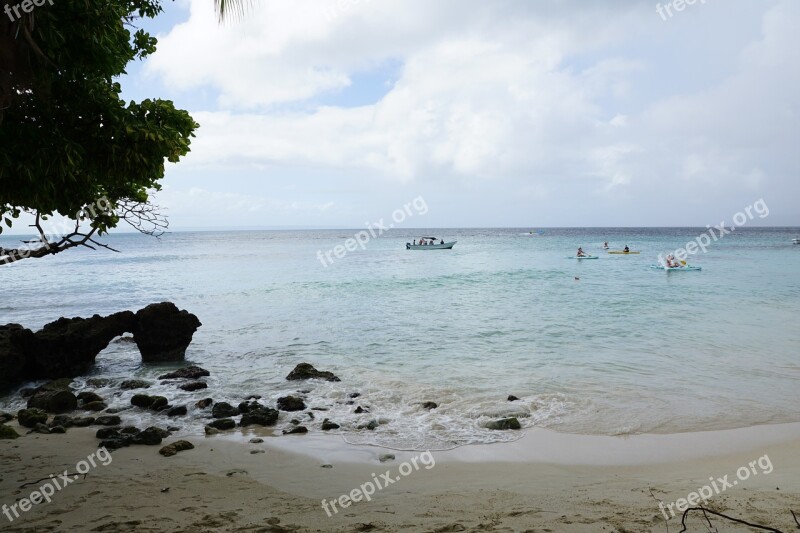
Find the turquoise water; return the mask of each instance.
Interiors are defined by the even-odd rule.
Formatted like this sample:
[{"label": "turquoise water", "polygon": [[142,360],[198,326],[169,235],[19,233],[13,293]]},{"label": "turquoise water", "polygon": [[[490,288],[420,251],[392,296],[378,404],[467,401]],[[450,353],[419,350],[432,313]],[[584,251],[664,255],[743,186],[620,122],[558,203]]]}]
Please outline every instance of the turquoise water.
[{"label": "turquoise water", "polygon": [[[238,401],[253,393],[270,400],[298,388],[282,379],[297,363],[306,361],[341,376],[341,384],[315,384],[306,403],[331,409],[324,415],[342,424],[346,440],[406,448],[437,448],[514,438],[510,433],[486,431],[482,424],[500,415],[517,415],[525,427],[541,426],[567,432],[598,434],[695,431],[800,420],[800,329],[800,246],[791,245],[800,229],[739,229],[689,260],[703,272],[666,272],[650,269],[658,253],[674,250],[701,234],[705,229],[546,229],[540,237],[522,234],[528,229],[423,230],[390,232],[324,267],[316,256],[344,243],[357,230],[175,233],[158,240],[138,235],[117,235],[107,239],[123,253],[77,251],[0,268],[0,323],[18,322],[34,329],[61,316],[82,316],[138,308],[156,301],[170,300],[198,315],[203,323],[186,358],[213,371],[210,390],[192,394],[167,391],[177,402],[207,396]],[[131,344],[114,344],[99,357],[95,375],[155,377],[162,369],[141,366]],[[452,251],[405,251],[405,243],[427,233],[459,242]],[[615,250],[627,244],[641,256],[609,256],[600,248],[606,239]],[[370,406],[371,415],[354,415],[346,400],[349,392],[361,392],[356,405]],[[601,258],[590,262],[566,259],[579,245]],[[353,428],[372,417],[384,422],[374,433]],[[441,407],[428,413],[419,406],[422,401],[436,401]],[[202,424],[186,423],[185,432],[200,432]],[[9,396],[0,406],[15,407],[19,401]],[[124,406],[130,398],[120,393],[113,401]],[[523,399],[507,403],[509,393]]]}]

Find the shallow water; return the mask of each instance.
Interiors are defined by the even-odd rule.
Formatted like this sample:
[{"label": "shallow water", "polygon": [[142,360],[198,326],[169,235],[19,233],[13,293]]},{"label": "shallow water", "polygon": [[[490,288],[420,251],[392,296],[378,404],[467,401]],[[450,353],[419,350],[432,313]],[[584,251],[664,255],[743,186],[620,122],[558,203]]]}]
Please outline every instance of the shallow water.
[{"label": "shallow water", "polygon": [[[116,235],[106,239],[123,253],[77,251],[0,268],[0,323],[16,322],[35,329],[61,316],[105,314],[167,299],[198,315],[203,323],[186,358],[212,371],[209,390],[185,394],[171,385],[158,385],[147,393],[163,392],[177,404],[208,396],[237,403],[252,393],[271,400],[292,391],[311,389],[306,404],[331,409],[304,423],[314,430],[325,416],[341,424],[347,441],[375,443],[400,448],[437,448],[515,438],[515,434],[484,429],[483,423],[499,416],[518,415],[524,427],[541,426],[567,432],[594,434],[664,433],[727,428],[800,420],[796,407],[800,398],[800,332],[795,324],[800,312],[800,247],[790,244],[800,229],[739,229],[689,260],[703,272],[666,272],[650,269],[658,253],[675,250],[706,229],[546,229],[540,237],[523,234],[528,229],[395,230],[324,268],[317,257],[352,236],[356,230],[175,233],[158,240],[138,235]],[[154,378],[166,370],[140,365],[135,345],[115,342],[99,358],[93,376]],[[341,376],[342,383],[291,384],[283,379],[296,364],[306,361]],[[405,251],[404,244],[426,232],[459,242],[452,251]],[[610,256],[600,248],[605,239],[617,250],[627,244],[641,256]],[[601,259],[588,261],[566,259],[580,245]],[[374,432],[352,428],[373,418],[385,422]],[[115,405],[126,406],[132,393],[116,393]],[[13,395],[0,402],[0,409],[21,404]],[[420,408],[423,401],[436,401],[441,407],[430,412]],[[370,406],[370,415],[353,415],[355,405]],[[199,432],[203,425],[184,422],[187,432]],[[346,403],[351,392],[362,393],[353,406]],[[293,417],[282,414],[281,427]],[[509,393],[522,399],[507,403]]]}]

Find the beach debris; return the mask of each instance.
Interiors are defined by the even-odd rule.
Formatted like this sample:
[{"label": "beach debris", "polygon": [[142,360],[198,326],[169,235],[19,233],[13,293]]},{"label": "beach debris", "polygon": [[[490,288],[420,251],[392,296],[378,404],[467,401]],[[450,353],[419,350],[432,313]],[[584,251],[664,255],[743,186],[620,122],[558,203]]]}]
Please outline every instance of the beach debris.
[{"label": "beach debris", "polygon": [[306,406],[302,399],[292,396],[278,398],[277,402],[277,406],[279,410],[290,412],[297,411],[305,410]]},{"label": "beach debris", "polygon": [[428,401],[423,403],[422,407],[427,410],[430,410],[438,408],[438,404],[434,402],[430,401]]},{"label": "beach debris", "polygon": [[514,395],[509,395],[507,399],[507,401],[511,402],[520,400],[521,399]]},{"label": "beach debris", "polygon": [[150,382],[144,380],[134,379],[126,380],[120,383],[119,388],[123,390],[130,390],[143,389],[150,388],[151,384]]},{"label": "beach debris", "polygon": [[208,384],[203,381],[194,381],[189,383],[184,384],[179,387],[180,389],[188,392],[192,392],[208,388]]},{"label": "beach debris", "polygon": [[196,380],[202,377],[210,376],[210,372],[198,366],[194,366],[185,367],[160,376],[157,378],[161,380],[174,379],[183,379]]},{"label": "beach debris", "polygon": [[381,454],[378,459],[382,463],[395,460],[395,455],[393,454]]},{"label": "beach debris", "polygon": [[341,380],[331,372],[327,371],[320,371],[315,368],[309,363],[300,363],[287,375],[286,379],[292,381],[296,380],[321,379],[332,382],[339,382]]},{"label": "beach debris", "polygon": [[10,440],[19,438],[20,436],[13,428],[8,426],[4,424],[0,424],[0,440]]},{"label": "beach debris", "polygon": [[331,421],[327,418],[325,418],[322,423],[321,429],[324,431],[334,430],[335,429],[339,429],[340,425],[335,423]]},{"label": "beach debris", "polygon": [[185,440],[179,440],[169,445],[162,447],[159,451],[160,454],[165,457],[170,457],[175,455],[180,452],[188,450],[194,449],[194,445],[189,442]]},{"label": "beach debris", "polygon": [[215,418],[228,418],[240,414],[239,409],[226,402],[219,402],[214,405],[212,411],[212,416]]},{"label": "beach debris", "polygon": [[488,422],[485,426],[486,428],[492,430],[518,430],[522,428],[517,418],[512,417]]},{"label": "beach debris", "polygon": [[188,412],[187,406],[183,405],[184,406],[179,406],[173,407],[166,412],[167,416],[170,417],[185,416]]},{"label": "beach debris", "polygon": [[304,426],[297,426],[288,430],[283,430],[283,434],[285,435],[296,434],[303,434],[308,433],[308,429]]},{"label": "beach debris", "polygon": [[27,428],[34,428],[38,424],[43,424],[47,422],[48,414],[43,410],[36,408],[18,410],[17,417],[20,425]]}]

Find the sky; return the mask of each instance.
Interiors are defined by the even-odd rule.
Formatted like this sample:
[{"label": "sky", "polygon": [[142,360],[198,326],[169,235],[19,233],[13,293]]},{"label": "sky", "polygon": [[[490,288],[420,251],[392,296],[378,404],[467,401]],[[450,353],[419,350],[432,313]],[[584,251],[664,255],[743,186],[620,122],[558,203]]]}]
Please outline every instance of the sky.
[{"label": "sky", "polygon": [[158,52],[131,67],[122,81],[125,99],[164,98],[189,111],[200,125],[189,155],[169,169],[155,202],[166,208],[173,229],[288,227],[355,228],[389,215],[415,198],[424,197],[428,212],[407,222],[410,227],[699,226],[716,224],[762,198],[771,210],[763,225],[800,225],[800,61],[800,3],[795,0],[698,0],[678,11],[673,2],[549,0],[253,0],[243,17],[219,24],[211,0],[166,1],[160,18],[140,24],[158,37]]}]

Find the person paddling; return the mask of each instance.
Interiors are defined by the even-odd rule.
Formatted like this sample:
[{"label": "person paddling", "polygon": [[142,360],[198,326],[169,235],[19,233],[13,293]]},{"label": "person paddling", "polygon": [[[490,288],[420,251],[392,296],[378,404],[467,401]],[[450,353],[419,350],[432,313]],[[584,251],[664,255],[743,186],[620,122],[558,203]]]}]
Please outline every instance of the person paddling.
[{"label": "person paddling", "polygon": [[582,247],[579,247],[577,253],[577,257],[585,257],[586,255],[582,249]]},{"label": "person paddling", "polygon": [[629,247],[626,245],[624,249],[624,251],[625,253],[629,253],[630,251]]}]

